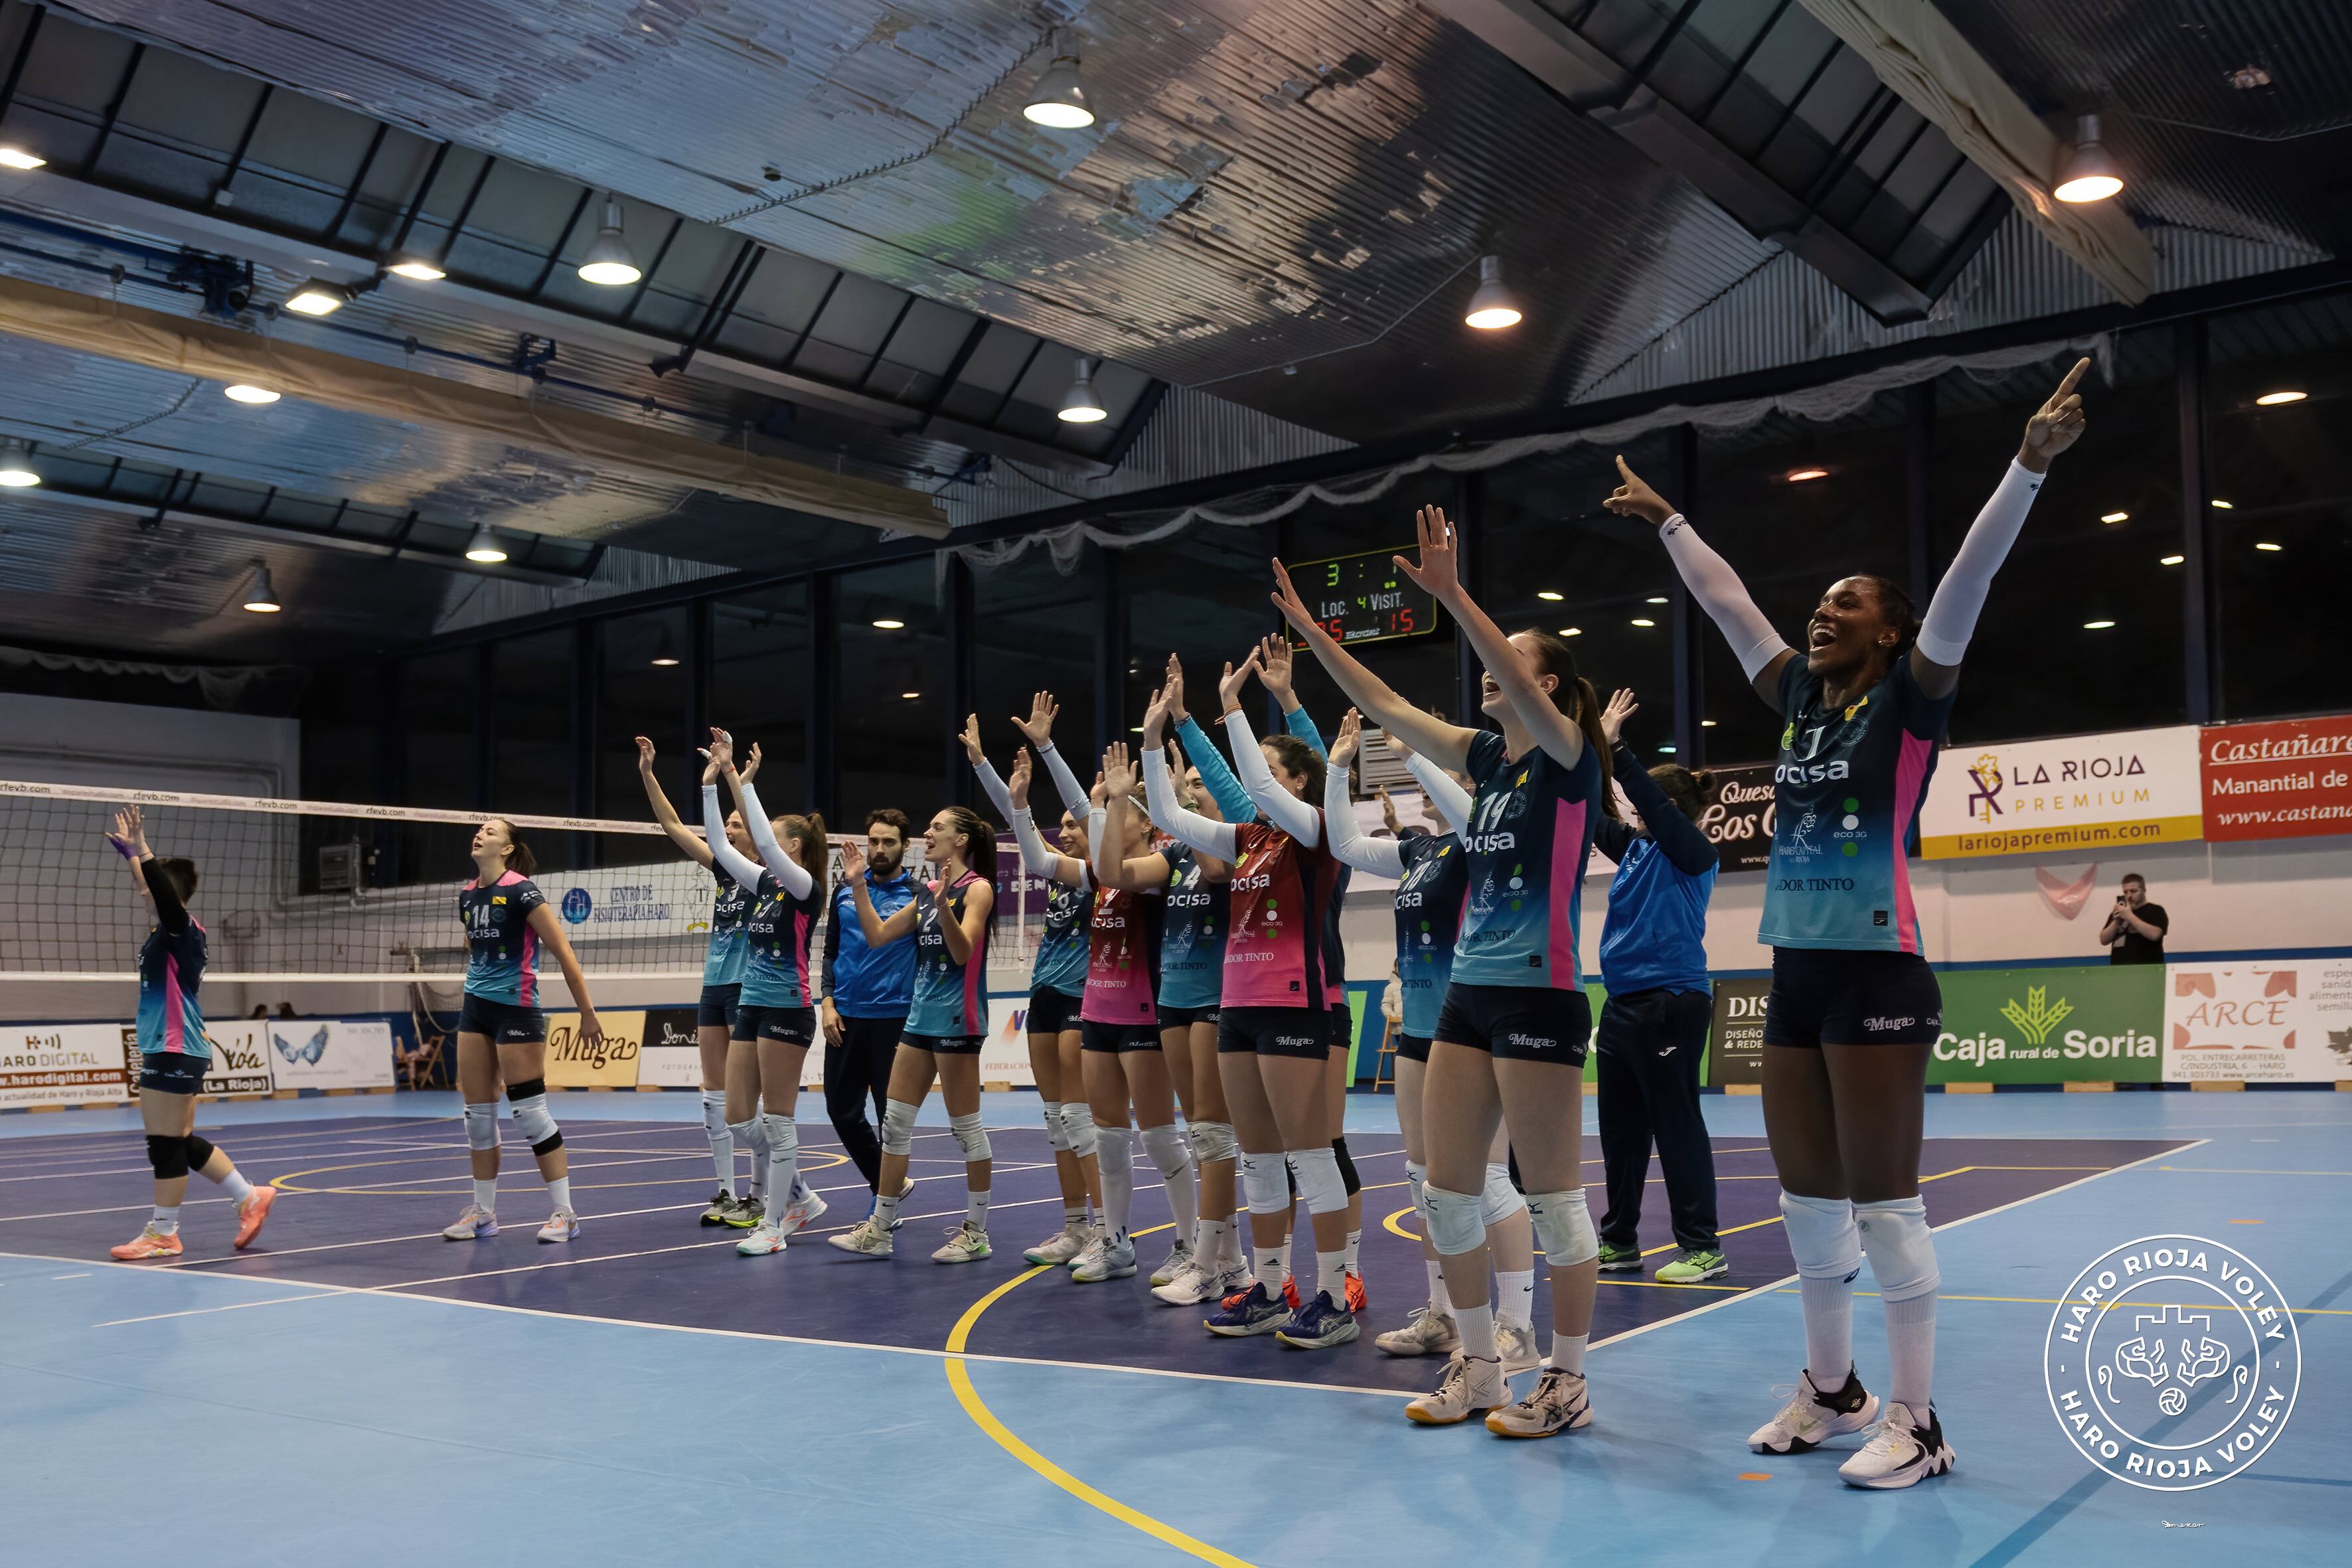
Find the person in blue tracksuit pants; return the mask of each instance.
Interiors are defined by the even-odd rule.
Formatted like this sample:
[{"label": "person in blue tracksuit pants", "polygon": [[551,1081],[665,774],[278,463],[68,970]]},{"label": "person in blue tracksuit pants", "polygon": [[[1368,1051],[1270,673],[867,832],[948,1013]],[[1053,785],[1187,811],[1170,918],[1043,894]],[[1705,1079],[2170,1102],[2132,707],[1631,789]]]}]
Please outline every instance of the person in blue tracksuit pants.
[{"label": "person in blue tracksuit pants", "polygon": [[[888,1076],[911,1005],[917,954],[916,942],[901,939],[877,949],[868,948],[846,882],[836,885],[832,899],[823,967],[820,1025],[825,1042],[823,1075],[827,1114],[844,1147],[871,1188],[877,1182],[881,1150],[876,1125],[883,1113]],[[885,920],[914,899],[914,879],[901,867],[908,847],[908,820],[902,811],[883,807],[866,815],[867,892],[878,916]],[[869,1121],[865,1102],[873,1100],[873,1119]]]}]

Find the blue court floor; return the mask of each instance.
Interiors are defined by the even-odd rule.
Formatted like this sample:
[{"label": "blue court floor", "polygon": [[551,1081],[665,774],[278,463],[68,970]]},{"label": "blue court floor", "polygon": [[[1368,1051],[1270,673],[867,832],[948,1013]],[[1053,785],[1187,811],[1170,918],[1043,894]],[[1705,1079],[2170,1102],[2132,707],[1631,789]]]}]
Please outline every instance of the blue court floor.
[{"label": "blue court floor", "polygon": [[[860,1263],[813,1239],[775,1258],[737,1258],[733,1234],[694,1225],[711,1178],[691,1095],[558,1095],[584,1231],[566,1247],[532,1241],[546,1200],[523,1151],[509,1144],[497,1238],[459,1246],[436,1236],[466,1198],[464,1143],[447,1095],[205,1106],[198,1125],[282,1198],[257,1248],[231,1253],[229,1209],[199,1180],[182,1215],[186,1257],[162,1268],[105,1259],[144,1220],[148,1176],[132,1111],[0,1117],[0,1559],[30,1563],[571,1563],[931,1559],[992,1565],[1074,1550],[1099,1562],[1243,1563],[2205,1563],[2249,1553],[2332,1559],[2352,1518],[2352,1262],[2337,1212],[2352,1193],[2352,1095],[1931,1096],[1924,1175],[1943,1276],[1937,1402],[1960,1461],[1953,1475],[1897,1495],[1853,1492],[1836,1481],[1837,1452],[1769,1458],[1743,1447],[1794,1381],[1803,1344],[1755,1100],[1710,1098],[1732,1277],[1702,1289],[1605,1282],[1589,1366],[1597,1419],[1590,1431],[1532,1445],[1406,1424],[1400,1405],[1438,1369],[1380,1357],[1368,1342],[1420,1302],[1423,1283],[1389,1100],[1351,1098],[1349,1137],[1365,1184],[1366,1341],[1320,1355],[1208,1338],[1194,1310],[1159,1308],[1138,1279],[1084,1288],[1018,1258],[1059,1219],[1034,1097],[988,1097],[997,1157],[993,1260],[940,1268],[926,1254],[961,1209],[961,1171],[935,1100],[927,1110],[899,1259]],[[2053,1416],[2041,1355],[2059,1291],[2109,1247],[2158,1232],[2209,1237],[2249,1255],[2295,1308],[2305,1373],[2284,1434],[2247,1474],[2200,1491],[2160,1494],[2108,1479],[2078,1455]],[[820,1118],[804,1119],[804,1169],[835,1204],[820,1232],[856,1221],[866,1194]],[[1867,1271],[1857,1280],[1856,1354],[1865,1381],[1884,1385],[1884,1342]],[[1139,1159],[1138,1229],[1164,1225],[1166,1202]],[[1645,1216],[1644,1247],[1664,1245],[1663,1194]]]}]

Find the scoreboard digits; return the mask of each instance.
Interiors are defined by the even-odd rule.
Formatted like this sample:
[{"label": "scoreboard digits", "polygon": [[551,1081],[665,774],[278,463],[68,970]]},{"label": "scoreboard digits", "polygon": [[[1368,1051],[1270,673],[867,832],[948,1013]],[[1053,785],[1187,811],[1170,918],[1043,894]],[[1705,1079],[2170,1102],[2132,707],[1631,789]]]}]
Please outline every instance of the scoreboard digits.
[{"label": "scoreboard digits", "polygon": [[1414,637],[1433,631],[1436,623],[1434,597],[1413,584],[1393,563],[1398,550],[1381,550],[1290,566],[1292,579],[1313,615],[1329,637],[1343,645]]}]

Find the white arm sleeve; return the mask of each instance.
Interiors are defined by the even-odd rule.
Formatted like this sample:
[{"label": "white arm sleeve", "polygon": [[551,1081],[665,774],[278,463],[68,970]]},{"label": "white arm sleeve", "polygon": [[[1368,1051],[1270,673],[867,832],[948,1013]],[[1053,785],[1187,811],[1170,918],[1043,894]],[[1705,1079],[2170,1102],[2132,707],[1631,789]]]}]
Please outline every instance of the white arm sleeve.
[{"label": "white arm sleeve", "polygon": [[714,783],[702,786],[705,838],[716,863],[740,887],[748,891],[757,891],[761,868],[737,851],[726,837],[718,785]]},{"label": "white arm sleeve", "polygon": [[1422,786],[1449,827],[1457,835],[1468,833],[1474,798],[1448,773],[1427,758],[1416,752],[1406,763],[1409,773]]},{"label": "white arm sleeve", "polygon": [[1014,814],[1011,800],[1009,788],[992,763],[984,758],[974,764],[974,771],[984,793],[1000,814],[1010,822]]},{"label": "white arm sleeve", "polygon": [[1723,634],[1738,658],[1745,677],[1752,683],[1758,673],[1789,645],[1772,628],[1730,566],[1697,536],[1685,517],[1677,512],[1660,528],[1661,536],[1685,585]]},{"label": "white arm sleeve", "polygon": [[1218,822],[1185,809],[1178,803],[1163,751],[1157,747],[1144,750],[1142,764],[1150,812],[1154,825],[1199,853],[1229,862],[1238,858],[1238,838],[1235,825]]},{"label": "white arm sleeve", "polygon": [[1978,516],[1930,600],[1916,643],[1917,650],[1935,664],[1954,668],[1960,664],[1983,606],[1991,580],[2020,533],[2031,506],[2046,476],[2032,473],[2014,460]]},{"label": "white arm sleeve", "polygon": [[1049,744],[1040,749],[1039,756],[1055,782],[1067,809],[1083,822],[1090,807],[1089,791],[1076,777],[1056,747]]},{"label": "white arm sleeve", "polygon": [[1244,712],[1238,709],[1225,716],[1224,722],[1233,751],[1235,773],[1253,803],[1276,826],[1307,847],[1316,847],[1321,840],[1316,808],[1279,786],[1275,781]]},{"label": "white arm sleeve", "polygon": [[806,898],[815,886],[810,872],[783,850],[751,783],[745,783],[742,787],[742,804],[747,827],[765,866],[792,898]]},{"label": "white arm sleeve", "polygon": [[1118,857],[1106,853],[1108,813],[1104,807],[1091,807],[1085,820],[1088,854],[1088,869],[1097,885],[1104,885],[1107,872],[1115,868]]},{"label": "white arm sleeve", "polygon": [[1044,842],[1033,812],[1013,807],[1009,788],[991,763],[984,760],[975,765],[975,772],[986,795],[1006,819],[1019,844],[1024,868],[1032,874],[1051,877],[1055,874],[1062,858]]},{"label": "white arm sleeve", "polygon": [[1399,841],[1363,835],[1356,819],[1349,793],[1348,768],[1337,764],[1327,766],[1324,815],[1331,828],[1331,854],[1343,864],[1380,875],[1401,878],[1404,869]]}]

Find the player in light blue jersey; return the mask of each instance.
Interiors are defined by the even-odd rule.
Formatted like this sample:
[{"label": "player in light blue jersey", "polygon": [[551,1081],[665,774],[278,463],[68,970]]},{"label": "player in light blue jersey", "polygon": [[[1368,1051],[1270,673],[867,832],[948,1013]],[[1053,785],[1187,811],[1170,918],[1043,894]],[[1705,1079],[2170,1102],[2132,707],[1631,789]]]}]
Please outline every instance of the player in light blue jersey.
[{"label": "player in light blue jersey", "polygon": [[[1799,1273],[1808,1342],[1806,1367],[1794,1399],[1749,1440],[1758,1452],[1803,1452],[1831,1435],[1869,1429],[1868,1438],[1839,1472],[1853,1486],[1899,1489],[1949,1470],[1954,1458],[1930,1400],[1938,1274],[1918,1183],[1927,1061],[1941,1027],[1939,988],[1925,960],[1905,855],[1957,689],[1960,663],[1996,571],[2015,542],[2052,461],[2081,437],[2085,420],[2076,386],[2091,362],[2081,360],[2029,420],[2019,452],[1961,544],[1921,621],[1900,588],[1880,576],[1849,576],[1829,585],[1809,620],[1801,656],[1775,633],[1728,565],[1700,541],[1685,518],[1619,459],[1622,482],[1606,506],[1655,525],[1687,586],[1724,633],[1758,695],[1785,720],[1776,769],[1776,826],[1760,938],[1774,948],[1763,1065],[1763,1111],[1781,1188],[1780,1209]],[[1885,1310],[1892,1374],[1884,1412],[1853,1373],[1850,1284],[1866,1254]]]}]

